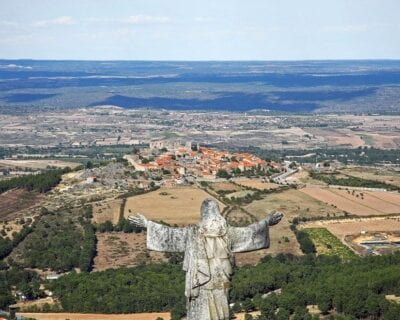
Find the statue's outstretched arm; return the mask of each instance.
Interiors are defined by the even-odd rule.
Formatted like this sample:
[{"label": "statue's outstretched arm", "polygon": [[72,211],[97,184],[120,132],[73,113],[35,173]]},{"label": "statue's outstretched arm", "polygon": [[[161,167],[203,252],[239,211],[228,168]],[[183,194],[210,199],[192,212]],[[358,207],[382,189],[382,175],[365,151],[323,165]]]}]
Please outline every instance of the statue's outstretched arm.
[{"label": "statue's outstretched arm", "polygon": [[147,248],[150,250],[166,252],[184,252],[186,248],[187,235],[189,230],[189,227],[172,227],[168,226],[148,220],[144,216],[140,214],[135,214],[137,215],[128,216],[128,220],[137,227],[143,228],[147,229],[147,233],[146,238]]}]

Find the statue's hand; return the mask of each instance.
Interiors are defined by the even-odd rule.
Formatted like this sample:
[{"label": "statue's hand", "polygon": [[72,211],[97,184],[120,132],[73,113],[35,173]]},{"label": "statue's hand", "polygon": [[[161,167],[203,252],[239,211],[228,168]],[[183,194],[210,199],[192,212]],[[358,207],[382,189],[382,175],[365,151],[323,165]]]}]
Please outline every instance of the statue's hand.
[{"label": "statue's hand", "polygon": [[273,211],[267,215],[267,217],[268,225],[271,226],[275,225],[279,223],[283,217],[283,214],[279,212],[275,211]]},{"label": "statue's hand", "polygon": [[143,215],[139,214],[133,216],[132,215],[128,216],[128,220],[137,227],[146,228],[147,228],[148,221]]}]

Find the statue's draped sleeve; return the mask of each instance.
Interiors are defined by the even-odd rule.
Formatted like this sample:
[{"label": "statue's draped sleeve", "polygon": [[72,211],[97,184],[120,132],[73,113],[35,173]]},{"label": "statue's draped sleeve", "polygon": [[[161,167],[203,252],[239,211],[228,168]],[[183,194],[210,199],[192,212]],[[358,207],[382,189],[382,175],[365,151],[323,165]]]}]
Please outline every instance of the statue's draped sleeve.
[{"label": "statue's draped sleeve", "polygon": [[229,236],[231,243],[231,248],[232,252],[243,252],[255,250],[269,247],[270,240],[269,235],[268,221],[265,219],[257,223],[255,223],[246,227],[229,227]]},{"label": "statue's draped sleeve", "polygon": [[186,248],[187,237],[188,233],[188,228],[179,228],[171,227],[149,221],[147,225],[147,248],[150,250],[166,252],[184,252]]}]

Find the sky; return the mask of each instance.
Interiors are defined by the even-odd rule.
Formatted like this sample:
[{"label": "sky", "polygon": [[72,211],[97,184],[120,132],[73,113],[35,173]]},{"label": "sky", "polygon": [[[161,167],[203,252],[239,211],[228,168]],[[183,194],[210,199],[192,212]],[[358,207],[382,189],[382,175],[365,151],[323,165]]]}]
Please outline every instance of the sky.
[{"label": "sky", "polygon": [[126,60],[298,60],[321,59],[400,59],[400,0],[175,0],[0,0],[0,59],[23,59]]}]

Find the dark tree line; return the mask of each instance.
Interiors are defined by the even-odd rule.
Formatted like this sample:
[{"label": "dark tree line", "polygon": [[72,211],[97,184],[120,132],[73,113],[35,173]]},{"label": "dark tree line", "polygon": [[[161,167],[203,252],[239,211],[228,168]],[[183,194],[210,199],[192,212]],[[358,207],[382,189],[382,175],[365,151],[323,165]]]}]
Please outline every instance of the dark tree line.
[{"label": "dark tree line", "polygon": [[134,268],[124,268],[116,270],[112,269],[101,272],[81,274],[71,273],[49,284],[49,286],[56,296],[60,298],[64,310],[71,312],[124,313],[137,312],[166,311],[174,310],[174,313],[179,313],[184,307],[185,302],[183,294],[184,286],[184,275],[179,265],[148,265]]},{"label": "dark tree line", "polygon": [[373,180],[364,179],[357,177],[337,178],[335,174],[325,174],[313,172],[310,172],[310,176],[311,178],[323,181],[329,185],[334,185],[352,187],[378,188],[381,188],[391,190],[396,190],[400,191],[399,187],[379,181]]},{"label": "dark tree line", "polygon": [[28,191],[35,191],[43,193],[49,191],[61,181],[62,174],[69,172],[71,170],[68,168],[61,170],[50,170],[43,173],[36,174],[32,174],[13,178],[0,181],[0,193],[16,188],[22,188]]},{"label": "dark tree line", "polygon": [[[275,258],[266,257],[256,266],[247,266],[236,269],[232,282],[230,294],[236,310],[250,311],[256,308],[262,311],[261,320],[313,319],[306,309],[306,305],[317,305],[323,314],[332,314],[332,319],[371,319],[398,320],[400,306],[384,299],[386,294],[400,295],[400,279],[399,275],[400,254],[384,256],[372,256],[344,262],[335,257],[307,255],[302,257],[296,257],[289,255],[279,255]],[[69,274],[49,284],[50,288],[60,300],[64,309],[71,312],[94,312],[115,313],[144,312],[173,310],[175,317],[184,313],[184,274],[179,265],[151,265],[92,273]],[[266,297],[261,296],[277,289],[282,289],[280,294],[271,294]]]}]

